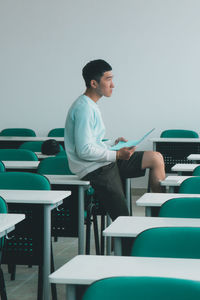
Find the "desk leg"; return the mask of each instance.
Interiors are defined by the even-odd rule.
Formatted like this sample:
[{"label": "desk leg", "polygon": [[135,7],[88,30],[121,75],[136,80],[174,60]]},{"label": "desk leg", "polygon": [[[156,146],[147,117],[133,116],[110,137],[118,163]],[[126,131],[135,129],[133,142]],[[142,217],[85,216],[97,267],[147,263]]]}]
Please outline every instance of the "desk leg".
[{"label": "desk leg", "polygon": [[115,256],[121,256],[122,254],[122,239],[119,237],[115,237],[114,240],[114,252]]},{"label": "desk leg", "polygon": [[130,178],[126,178],[125,185],[125,187],[126,199],[129,212],[130,214],[131,204],[131,191],[130,193],[131,189],[131,180]]},{"label": "desk leg", "polygon": [[145,216],[150,217],[151,217],[151,207],[145,207]]},{"label": "desk leg", "polygon": [[50,267],[50,263],[51,241],[51,206],[49,205],[44,205],[44,244],[43,263],[44,267],[43,274],[43,284],[44,288],[43,293],[43,299],[45,300],[49,300],[50,298],[50,285],[49,281]]},{"label": "desk leg", "polygon": [[174,193],[174,187],[173,186],[169,186],[169,193]]},{"label": "desk leg", "polygon": [[84,188],[83,186],[79,186],[78,191],[78,254],[84,254]]},{"label": "desk leg", "polygon": [[76,290],[74,285],[67,285],[66,288],[66,300],[76,300]]}]

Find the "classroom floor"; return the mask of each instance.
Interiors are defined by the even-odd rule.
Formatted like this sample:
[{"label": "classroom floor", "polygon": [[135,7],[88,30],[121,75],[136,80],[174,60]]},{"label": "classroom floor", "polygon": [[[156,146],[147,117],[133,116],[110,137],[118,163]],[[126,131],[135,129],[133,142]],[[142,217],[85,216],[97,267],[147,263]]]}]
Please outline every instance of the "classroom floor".
[{"label": "classroom floor", "polygon": [[[26,266],[17,266],[16,279],[13,281],[10,280],[10,276],[8,273],[6,264],[2,266],[4,273],[8,300],[37,300],[37,283],[38,267],[34,266],[31,269]],[[78,242],[77,238],[59,238],[57,242],[53,242],[53,248],[55,264],[55,269],[57,269],[72,258],[77,255]],[[132,191],[132,195],[135,194],[132,198],[132,202],[133,214],[139,216],[144,216],[145,210],[141,207],[137,207],[135,203],[138,198],[146,191],[143,190]],[[66,295],[65,290],[65,286],[61,285],[57,285],[57,290],[58,300],[65,299]],[[95,254],[94,246],[93,233],[92,235],[91,250],[91,254]]]}]

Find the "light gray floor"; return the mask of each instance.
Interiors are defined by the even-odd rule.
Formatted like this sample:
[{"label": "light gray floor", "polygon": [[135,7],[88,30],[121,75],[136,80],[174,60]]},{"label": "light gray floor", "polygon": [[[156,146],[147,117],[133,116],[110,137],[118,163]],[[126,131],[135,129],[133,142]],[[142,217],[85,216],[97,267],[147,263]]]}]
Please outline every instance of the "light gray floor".
[{"label": "light gray floor", "polygon": [[[13,281],[10,280],[10,277],[7,271],[7,266],[3,265],[3,269],[5,278],[8,300],[33,300],[37,299],[37,282],[38,268],[34,265],[31,269],[26,266],[17,266],[16,279]],[[72,258],[77,255],[77,238],[59,238],[57,242],[53,242],[53,248],[55,264],[55,270],[61,266]],[[139,216],[139,215],[144,216],[144,209],[140,208],[135,205],[135,201],[145,192],[141,190],[141,192],[139,191],[138,195],[132,197],[133,214]],[[57,285],[58,300],[65,299],[65,286]],[[94,245],[94,240],[92,235],[91,248],[91,254],[95,254]]]}]

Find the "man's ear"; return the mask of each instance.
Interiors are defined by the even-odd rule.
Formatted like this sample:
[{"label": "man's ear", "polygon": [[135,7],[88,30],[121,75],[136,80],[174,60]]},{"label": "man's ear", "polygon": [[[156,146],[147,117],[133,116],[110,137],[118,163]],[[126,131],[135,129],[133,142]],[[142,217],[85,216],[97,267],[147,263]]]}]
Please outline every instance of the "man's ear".
[{"label": "man's ear", "polygon": [[96,89],[98,85],[98,84],[96,80],[91,80],[91,84],[90,82],[92,88],[95,88]]}]

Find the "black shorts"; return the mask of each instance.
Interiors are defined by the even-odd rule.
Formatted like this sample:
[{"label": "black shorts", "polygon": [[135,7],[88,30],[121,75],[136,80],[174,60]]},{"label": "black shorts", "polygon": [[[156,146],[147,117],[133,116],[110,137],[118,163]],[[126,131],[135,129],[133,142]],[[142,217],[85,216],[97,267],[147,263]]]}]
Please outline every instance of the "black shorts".
[{"label": "black shorts", "polygon": [[139,152],[134,152],[134,153],[129,160],[118,160],[117,163],[120,175],[122,179],[127,178],[132,178],[141,177],[145,175],[146,169],[142,169],[142,160],[144,153],[144,151],[137,151]]}]

